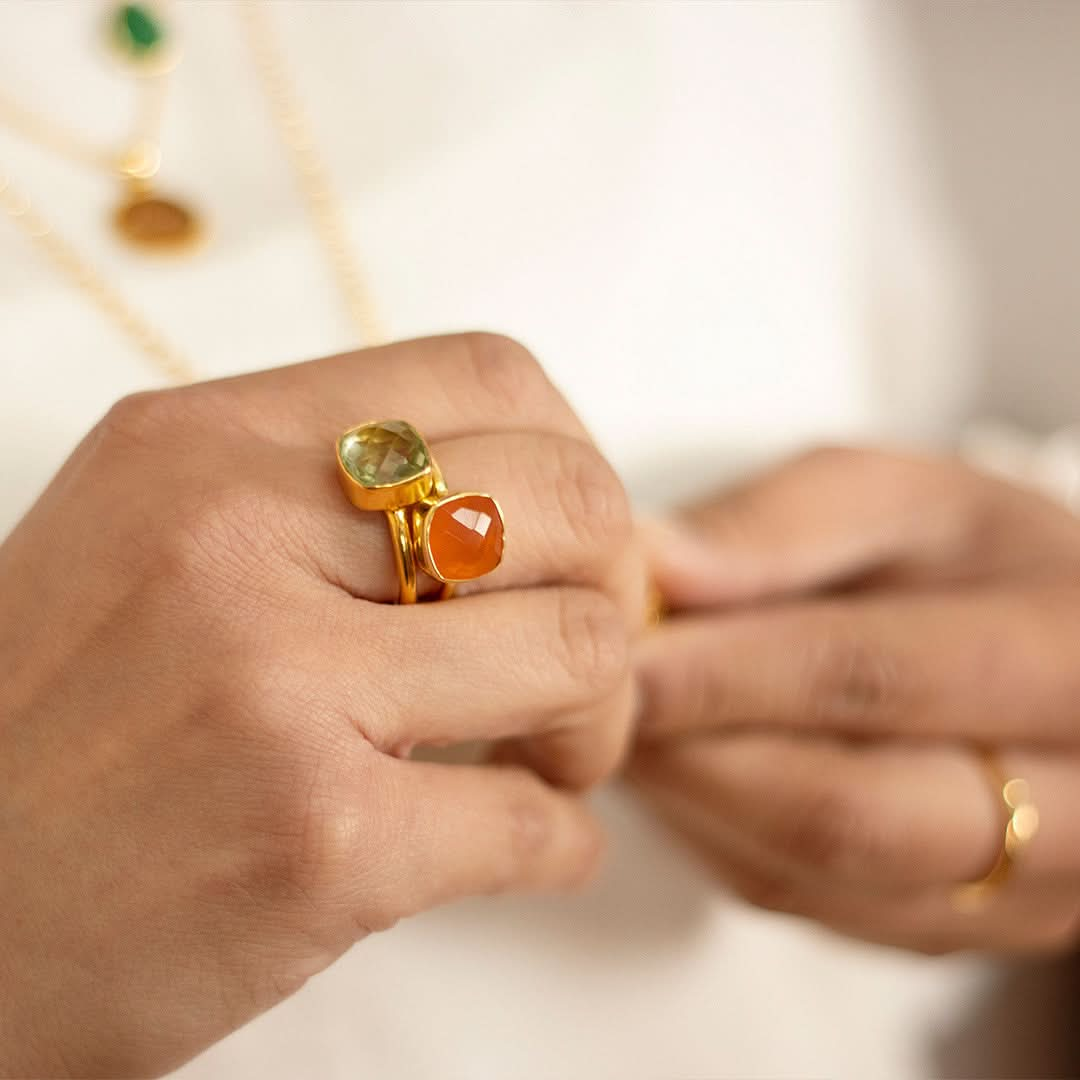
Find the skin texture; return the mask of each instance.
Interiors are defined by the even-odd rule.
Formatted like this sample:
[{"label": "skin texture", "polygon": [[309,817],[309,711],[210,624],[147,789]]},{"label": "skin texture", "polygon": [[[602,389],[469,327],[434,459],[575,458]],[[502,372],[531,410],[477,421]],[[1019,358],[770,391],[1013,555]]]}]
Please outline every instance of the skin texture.
[{"label": "skin texture", "polygon": [[[963,949],[1054,951],[1074,947],[1080,924],[1080,520],[1043,498],[973,471],[958,462],[829,448],[811,453],[688,512],[678,525],[651,532],[654,569],[673,614],[639,648],[644,717],[631,775],[659,812],[734,890],[756,905],[809,918],[856,937],[934,953]],[[953,888],[990,870],[1003,841],[1002,804],[974,748],[995,747],[1007,775],[1026,777],[1040,811],[1041,828],[1008,884],[976,913],[954,911]]]},{"label": "skin texture", "polygon": [[[431,906],[471,894],[576,888],[594,868],[602,841],[584,805],[565,790],[594,784],[617,767],[626,740],[633,698],[626,629],[643,602],[644,581],[623,489],[526,350],[503,337],[468,335],[402,344],[235,379],[125,399],[91,432],[0,552],[0,1076],[143,1076],[169,1070],[294,991],[362,937]],[[350,507],[337,485],[332,445],[343,428],[370,418],[404,416],[426,434],[450,484],[499,496],[509,534],[505,564],[449,603],[395,607],[396,586],[385,519]],[[462,766],[405,760],[404,747],[472,739],[520,739],[517,754],[535,767]]]}]

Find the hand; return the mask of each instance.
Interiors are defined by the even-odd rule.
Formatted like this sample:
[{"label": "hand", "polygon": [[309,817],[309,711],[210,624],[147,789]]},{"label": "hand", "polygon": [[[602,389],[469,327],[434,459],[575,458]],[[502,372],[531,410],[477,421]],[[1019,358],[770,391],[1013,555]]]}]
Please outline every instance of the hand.
[{"label": "hand", "polygon": [[[809,917],[857,937],[933,952],[956,949],[1057,950],[1074,945],[1080,924],[1080,521],[1041,497],[979,474],[958,463],[846,450],[817,451],[687,514],[678,534],[654,538],[656,573],[675,614],[643,643],[640,667],[645,703],[641,746],[632,773],[655,804],[739,893],[761,906]],[[974,749],[975,744],[996,748],[1007,774],[1028,779],[1042,827],[1008,881],[977,914],[954,911],[954,887],[988,872],[1003,845],[1003,805]]]},{"label": "hand", "polygon": [[[598,829],[581,804],[522,769],[420,763],[393,755],[404,746],[471,739],[531,737],[531,758],[550,781],[579,787],[599,780],[618,764],[632,709],[625,627],[644,590],[644,574],[630,574],[630,517],[621,487],[559,395],[522,348],[497,337],[473,335],[410,343],[122,401],[85,440],[0,553],[0,1075],[144,1075],[170,1069],[290,993],[364,935],[408,915],[467,894],[574,887],[591,871],[599,851]],[[406,416],[427,436],[450,483],[497,494],[511,534],[505,564],[460,599],[406,607],[378,603],[397,595],[385,518],[351,508],[337,485],[333,441],[350,424],[381,416]]]}]

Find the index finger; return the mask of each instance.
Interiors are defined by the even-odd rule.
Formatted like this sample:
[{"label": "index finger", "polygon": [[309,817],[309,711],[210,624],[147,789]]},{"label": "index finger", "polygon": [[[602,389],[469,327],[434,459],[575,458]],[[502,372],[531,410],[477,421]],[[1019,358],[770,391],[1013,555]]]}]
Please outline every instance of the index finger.
[{"label": "index finger", "polygon": [[641,735],[652,738],[688,731],[748,727],[995,741],[1075,741],[1077,701],[1080,697],[1080,669],[1075,661],[1077,590],[1028,590],[1011,592],[968,591],[945,594],[911,594],[808,601],[718,615],[676,618],[642,641],[638,662],[644,698]]}]

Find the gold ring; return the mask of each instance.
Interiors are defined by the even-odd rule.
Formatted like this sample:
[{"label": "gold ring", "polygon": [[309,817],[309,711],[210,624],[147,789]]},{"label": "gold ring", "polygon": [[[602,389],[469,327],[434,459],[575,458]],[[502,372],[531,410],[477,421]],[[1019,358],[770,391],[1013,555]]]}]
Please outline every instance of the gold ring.
[{"label": "gold ring", "polygon": [[996,795],[1000,797],[1003,829],[1003,843],[994,864],[986,874],[977,880],[963,884],[953,891],[952,902],[955,910],[965,913],[978,912],[1010,878],[1018,861],[1037,833],[1039,826],[1039,811],[1032,800],[1028,781],[1019,777],[1008,778],[995,753],[984,749],[980,754],[980,759]]},{"label": "gold ring", "polygon": [[388,420],[361,424],[346,430],[337,440],[336,451],[339,477],[348,500],[359,509],[384,512],[388,523],[399,584],[399,603],[416,603],[418,567],[442,584],[437,598],[448,599],[453,593],[456,584],[489,574],[501,563],[506,532],[501,510],[495,498],[480,492],[450,492],[424,438],[406,421]]},{"label": "gold ring", "polygon": [[660,589],[655,580],[650,580],[647,585],[645,601],[644,630],[650,630],[658,627],[667,619],[668,611],[666,601]]}]

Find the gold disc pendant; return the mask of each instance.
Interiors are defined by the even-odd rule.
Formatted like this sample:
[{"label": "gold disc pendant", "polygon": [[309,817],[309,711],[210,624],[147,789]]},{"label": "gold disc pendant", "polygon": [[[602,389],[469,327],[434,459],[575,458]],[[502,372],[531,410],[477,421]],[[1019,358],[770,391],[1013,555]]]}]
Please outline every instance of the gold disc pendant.
[{"label": "gold disc pendant", "polygon": [[172,254],[188,251],[198,245],[204,234],[203,222],[194,209],[175,199],[158,194],[146,187],[130,190],[126,199],[114,210],[113,223],[119,235],[124,241],[139,251],[151,254]]}]

